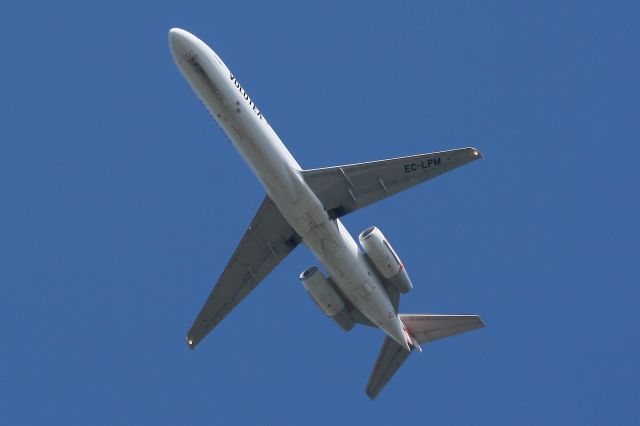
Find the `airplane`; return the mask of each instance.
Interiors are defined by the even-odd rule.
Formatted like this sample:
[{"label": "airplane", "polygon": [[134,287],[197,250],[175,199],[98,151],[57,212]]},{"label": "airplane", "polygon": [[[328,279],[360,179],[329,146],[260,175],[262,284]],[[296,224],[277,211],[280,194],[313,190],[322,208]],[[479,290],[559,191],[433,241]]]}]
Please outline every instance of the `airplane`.
[{"label": "airplane", "polygon": [[386,336],[365,390],[372,401],[413,351],[434,340],[484,327],[483,319],[475,315],[404,314],[398,313],[400,297],[414,287],[402,262],[381,231],[375,225],[366,229],[359,235],[361,249],[339,219],[343,216],[453,169],[481,158],[481,153],[475,148],[465,148],[334,167],[303,169],[284,145],[252,98],[217,54],[205,43],[185,30],[174,28],[169,31],[170,50],[178,69],[264,187],[266,195],[243,237],[187,335],[188,346],[193,349],[300,243],[308,247],[329,275],[323,274],[316,265],[307,268],[299,275],[303,286],[320,309],[347,332],[357,323],[382,329]]}]

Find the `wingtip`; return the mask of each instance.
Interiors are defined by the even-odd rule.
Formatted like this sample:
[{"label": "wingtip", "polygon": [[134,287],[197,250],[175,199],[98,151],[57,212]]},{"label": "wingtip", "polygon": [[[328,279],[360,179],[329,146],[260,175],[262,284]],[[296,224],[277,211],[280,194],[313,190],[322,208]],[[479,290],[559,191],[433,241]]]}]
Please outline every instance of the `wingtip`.
[{"label": "wingtip", "polygon": [[477,158],[482,160],[484,157],[482,153],[477,149],[473,147],[468,148],[472,151],[472,155]]},{"label": "wingtip", "polygon": [[191,350],[195,349],[196,343],[192,339],[187,336],[186,341],[187,339],[187,344]]}]

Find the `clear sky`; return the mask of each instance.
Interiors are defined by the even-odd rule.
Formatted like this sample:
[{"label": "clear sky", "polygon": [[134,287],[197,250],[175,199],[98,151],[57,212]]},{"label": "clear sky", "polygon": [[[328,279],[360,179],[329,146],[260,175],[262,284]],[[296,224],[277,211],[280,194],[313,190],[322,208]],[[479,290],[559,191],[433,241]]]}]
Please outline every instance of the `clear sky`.
[{"label": "clear sky", "polygon": [[[639,150],[640,5],[631,1],[468,1],[448,2],[236,1],[216,2],[52,2],[6,1],[1,7],[0,130],[0,424],[174,425],[179,424],[424,424],[441,425],[638,424],[640,249]],[[263,198],[263,189],[198,101],[173,63],[166,34],[174,26],[187,29],[211,45],[232,69],[303,168],[322,167],[467,146],[477,146],[486,158],[344,218],[352,235],[373,224],[380,227],[405,262],[415,287],[401,302],[403,313],[481,313],[487,328],[424,346],[424,353],[413,355],[373,403],[363,391],[383,338],[381,331],[359,327],[345,334],[317,309],[298,281],[298,273],[316,262],[305,247],[297,248],[194,352],[188,349],[184,336]]]}]

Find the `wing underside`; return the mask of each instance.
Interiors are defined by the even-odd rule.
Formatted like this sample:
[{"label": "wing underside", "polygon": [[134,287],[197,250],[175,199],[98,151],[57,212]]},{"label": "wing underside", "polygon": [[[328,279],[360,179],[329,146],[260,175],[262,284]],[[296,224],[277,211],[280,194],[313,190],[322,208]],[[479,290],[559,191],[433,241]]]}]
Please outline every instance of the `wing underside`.
[{"label": "wing underside", "polygon": [[281,262],[299,243],[301,239],[284,218],[270,198],[266,197],[263,202],[226,267],[188,333],[187,339],[189,346],[193,348],[245,297]]},{"label": "wing underside", "polygon": [[476,148],[463,148],[453,150],[402,157],[363,163],[307,170],[303,171],[304,179],[319,199],[332,218],[340,217],[418,184],[453,169],[483,157]]}]

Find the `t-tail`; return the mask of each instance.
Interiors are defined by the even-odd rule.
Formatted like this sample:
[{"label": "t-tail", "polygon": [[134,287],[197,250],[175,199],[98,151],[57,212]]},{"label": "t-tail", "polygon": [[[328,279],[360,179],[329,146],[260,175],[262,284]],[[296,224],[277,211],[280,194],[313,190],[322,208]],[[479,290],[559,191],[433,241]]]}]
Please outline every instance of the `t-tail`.
[{"label": "t-tail", "polygon": [[404,326],[405,338],[411,350],[407,351],[404,347],[388,336],[385,339],[366,388],[366,393],[371,399],[375,399],[381,390],[392,377],[414,349],[422,350],[420,345],[428,343],[435,340],[484,327],[484,323],[478,315],[446,315],[424,314],[401,314],[399,316]]}]

